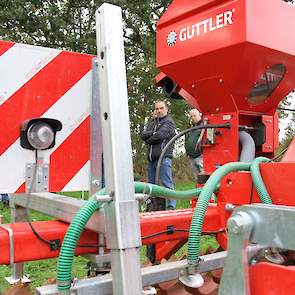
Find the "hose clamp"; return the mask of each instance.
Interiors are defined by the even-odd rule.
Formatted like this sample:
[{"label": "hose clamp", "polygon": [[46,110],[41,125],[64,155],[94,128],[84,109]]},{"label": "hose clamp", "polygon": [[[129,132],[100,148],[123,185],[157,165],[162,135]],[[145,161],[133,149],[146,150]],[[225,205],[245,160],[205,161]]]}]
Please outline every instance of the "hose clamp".
[{"label": "hose clamp", "polygon": [[61,281],[57,280],[57,285],[61,287],[65,287],[70,286],[73,284],[73,279],[69,280],[71,281]]},{"label": "hose clamp", "polygon": [[152,193],[152,189],[153,191],[152,186],[150,183],[149,184],[148,182],[149,192],[148,197],[151,197]]},{"label": "hose clamp", "polygon": [[[144,189],[142,193],[145,195],[148,195],[146,196],[150,197],[152,193],[152,185],[149,183],[146,184],[148,185],[144,186]],[[148,193],[147,191],[147,186],[149,189]]]}]

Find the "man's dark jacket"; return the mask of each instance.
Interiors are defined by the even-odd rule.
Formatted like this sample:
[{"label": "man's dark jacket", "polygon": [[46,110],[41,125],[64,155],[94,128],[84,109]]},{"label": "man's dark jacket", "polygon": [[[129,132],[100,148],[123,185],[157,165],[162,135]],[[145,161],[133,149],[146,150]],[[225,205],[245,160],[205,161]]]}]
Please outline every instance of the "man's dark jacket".
[{"label": "man's dark jacket", "polygon": [[[148,123],[145,129],[141,134],[141,138],[144,140],[148,147],[148,161],[155,161],[159,159],[161,153],[165,146],[176,133],[175,128],[175,124],[172,118],[168,115],[162,118],[158,118]],[[173,152],[174,144],[171,144],[165,153],[165,157],[173,158]]]},{"label": "man's dark jacket", "polygon": [[[197,142],[199,138],[202,131],[200,130],[202,129],[196,129],[198,130],[193,130],[186,134],[185,137],[185,147],[186,153],[190,158],[194,159],[202,155],[202,151],[201,143],[200,142],[197,147]],[[200,121],[196,124],[194,124],[191,127],[202,125],[203,123],[204,122]]]}]

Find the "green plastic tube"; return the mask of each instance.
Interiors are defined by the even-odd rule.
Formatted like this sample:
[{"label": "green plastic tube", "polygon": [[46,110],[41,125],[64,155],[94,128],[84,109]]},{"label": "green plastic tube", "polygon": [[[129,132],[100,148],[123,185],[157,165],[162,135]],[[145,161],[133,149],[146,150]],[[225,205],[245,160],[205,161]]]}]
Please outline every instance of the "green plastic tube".
[{"label": "green plastic tube", "polygon": [[[77,246],[78,241],[84,228],[88,221],[95,211],[99,209],[101,205],[97,202],[95,196],[90,198],[78,212],[69,227],[64,239],[61,249],[58,261],[57,272],[57,281],[58,289],[60,293],[68,293],[70,289],[72,280],[72,268],[74,253]],[[182,199],[191,199],[196,197],[200,194],[201,190],[200,188],[193,189],[184,191],[176,191],[172,190],[156,185],[147,183],[139,182],[135,182],[135,193],[147,193],[153,196],[161,196],[169,198]],[[97,193],[97,195],[105,195],[105,188]]]},{"label": "green plastic tube", "polygon": [[[72,278],[72,268],[74,253],[83,230],[93,213],[101,207],[101,204],[97,202],[96,197],[91,197],[80,209],[72,221],[68,229],[61,247],[57,268],[57,281],[58,289],[60,293],[67,293],[71,286]],[[104,189],[97,194],[102,195],[106,192]]]},{"label": "green plastic tube", "polygon": [[259,164],[265,162],[271,162],[271,160],[265,157],[257,157],[259,158],[255,158],[251,164],[251,165],[250,169],[253,181],[262,203],[265,204],[272,204],[272,201],[268,192],[263,181],[260,171]]},{"label": "green plastic tube", "polygon": [[195,265],[199,262],[200,240],[201,240],[202,228],[206,211],[208,206],[209,201],[215,188],[221,181],[224,176],[231,172],[236,171],[249,171],[251,163],[235,162],[225,164],[216,170],[210,177],[203,188],[199,196],[197,204],[195,208],[190,229],[188,244],[188,257],[187,257],[189,265]]},{"label": "green plastic tube", "polygon": [[[167,198],[184,199],[191,199],[199,196],[198,202],[195,208],[190,230],[188,245],[188,263],[192,265],[196,264],[199,259],[199,253],[200,241],[205,214],[210,198],[218,186],[224,176],[233,171],[249,171],[251,168],[251,174],[255,185],[263,203],[271,204],[271,200],[264,185],[259,169],[260,162],[268,162],[271,160],[261,157],[255,159],[252,164],[239,162],[225,164],[213,173],[203,188],[199,188],[183,191],[176,191],[152,184],[140,182],[135,182],[135,193],[146,193],[152,196],[159,196]],[[62,245],[58,262],[57,274],[58,290],[62,293],[68,293],[71,286],[72,279],[71,274],[74,254],[78,241],[83,230],[88,221],[95,211],[99,209],[101,205],[97,202],[95,197],[91,197],[79,211],[73,220],[67,232]],[[104,195],[106,190],[102,189],[97,195]]]},{"label": "green plastic tube", "polygon": [[202,189],[200,188],[190,189],[192,190],[178,191],[173,190],[157,185],[148,183],[140,182],[135,182],[135,192],[138,193],[145,193],[155,197],[159,196],[165,198],[170,198],[182,200],[187,199],[191,199],[197,197],[201,193]]}]

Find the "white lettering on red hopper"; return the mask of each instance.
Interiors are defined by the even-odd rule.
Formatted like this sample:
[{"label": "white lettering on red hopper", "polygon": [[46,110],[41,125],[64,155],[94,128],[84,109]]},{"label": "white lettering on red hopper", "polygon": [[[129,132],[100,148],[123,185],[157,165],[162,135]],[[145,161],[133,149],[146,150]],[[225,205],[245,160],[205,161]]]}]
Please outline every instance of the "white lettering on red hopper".
[{"label": "white lettering on red hopper", "polygon": [[233,24],[233,17],[234,9],[233,9],[217,15],[214,17],[209,18],[199,22],[191,26],[186,27],[180,30],[179,35],[179,40],[182,42],[186,41],[186,40],[194,38],[206,33],[214,31]]}]

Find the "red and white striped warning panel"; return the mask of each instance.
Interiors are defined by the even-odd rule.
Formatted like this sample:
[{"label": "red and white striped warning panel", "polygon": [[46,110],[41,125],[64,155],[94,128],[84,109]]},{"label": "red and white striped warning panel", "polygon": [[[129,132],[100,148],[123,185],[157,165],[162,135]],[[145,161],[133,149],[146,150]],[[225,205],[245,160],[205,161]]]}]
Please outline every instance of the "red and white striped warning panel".
[{"label": "red and white striped warning panel", "polygon": [[33,151],[22,148],[20,144],[20,127],[25,120],[41,117],[56,119],[62,123],[63,127],[56,135],[56,143],[54,147],[40,152],[44,158],[45,163],[49,163],[49,191],[64,191],[89,190],[90,156],[89,146],[90,136],[90,112],[92,73],[92,60],[93,56],[89,55],[15,43],[0,41],[0,116],[1,120],[0,135],[0,193],[25,192],[25,167],[27,163],[34,163],[35,156]]}]

